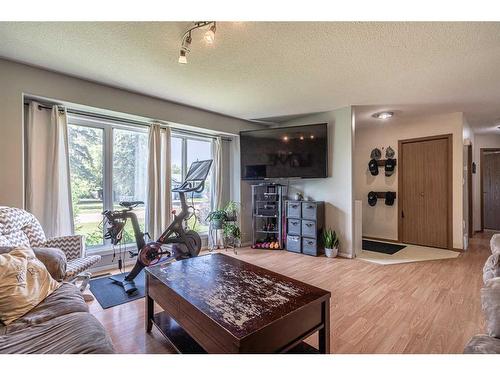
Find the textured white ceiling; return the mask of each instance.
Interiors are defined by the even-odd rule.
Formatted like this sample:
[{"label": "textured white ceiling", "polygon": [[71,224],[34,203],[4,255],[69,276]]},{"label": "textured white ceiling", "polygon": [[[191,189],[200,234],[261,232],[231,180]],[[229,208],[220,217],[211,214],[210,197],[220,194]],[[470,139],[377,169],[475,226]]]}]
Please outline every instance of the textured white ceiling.
[{"label": "textured white ceiling", "polygon": [[463,111],[470,123],[478,128],[487,128],[500,118],[500,23],[395,23],[265,22],[218,23],[216,44],[208,48],[202,41],[202,33],[195,34],[188,64],[184,66],[177,63],[180,39],[189,22],[18,23],[0,22],[0,56],[150,95],[246,119],[265,118],[330,110],[347,105],[402,106],[414,105],[424,109],[428,107],[435,111]]}]

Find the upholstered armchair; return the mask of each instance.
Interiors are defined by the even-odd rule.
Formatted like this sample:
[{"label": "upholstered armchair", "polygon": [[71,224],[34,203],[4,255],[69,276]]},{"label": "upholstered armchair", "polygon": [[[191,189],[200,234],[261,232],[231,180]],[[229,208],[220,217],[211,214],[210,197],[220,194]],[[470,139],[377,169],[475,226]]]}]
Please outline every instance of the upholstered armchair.
[{"label": "upholstered armchair", "polygon": [[30,213],[21,209],[2,206],[0,206],[0,246],[5,247],[13,247],[22,246],[34,248],[56,248],[62,250],[66,257],[66,269],[64,277],[64,281],[72,281],[81,273],[89,269],[99,261],[101,257],[97,255],[86,256],[83,236],[78,235],[66,236],[47,239],[43,230],[38,220]]}]

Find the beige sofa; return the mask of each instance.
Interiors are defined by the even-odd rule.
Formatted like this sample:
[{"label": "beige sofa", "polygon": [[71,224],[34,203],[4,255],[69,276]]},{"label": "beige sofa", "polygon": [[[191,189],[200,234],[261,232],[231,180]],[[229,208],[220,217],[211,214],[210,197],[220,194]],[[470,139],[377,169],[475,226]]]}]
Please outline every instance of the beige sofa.
[{"label": "beige sofa", "polygon": [[[114,351],[112,343],[103,326],[89,311],[80,291],[75,285],[63,281],[61,286],[28,313],[6,326],[0,322],[0,354],[9,353],[35,353],[39,354],[46,353],[82,354],[89,353],[113,353]],[[60,280],[64,277],[66,270],[66,260],[63,252],[57,249],[49,249],[45,248],[39,249],[33,248],[37,258],[43,262],[54,279]],[[13,248],[0,248],[0,253],[4,253],[9,251]]]},{"label": "beige sofa", "polygon": [[481,304],[483,312],[485,316],[486,324],[486,334],[477,335],[471,338],[464,349],[464,353],[491,354],[500,354],[500,234],[495,234],[492,238],[490,242],[492,254],[485,263],[483,270],[483,276],[484,286],[481,290]]}]

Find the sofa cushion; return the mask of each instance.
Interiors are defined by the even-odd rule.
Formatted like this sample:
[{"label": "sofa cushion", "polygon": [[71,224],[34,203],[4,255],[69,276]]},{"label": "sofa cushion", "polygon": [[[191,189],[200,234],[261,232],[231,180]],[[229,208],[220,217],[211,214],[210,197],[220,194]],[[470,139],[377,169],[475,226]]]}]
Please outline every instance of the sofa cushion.
[{"label": "sofa cushion", "polygon": [[500,253],[500,234],[494,234],[491,239],[490,242],[491,251],[493,254]]},{"label": "sofa cushion", "polygon": [[36,258],[34,253],[31,249],[25,248],[20,248],[10,251],[9,253],[0,255],[0,320],[6,325],[27,313],[36,306],[60,286],[50,275],[41,261]]},{"label": "sofa cushion", "polygon": [[499,339],[485,335],[477,335],[472,337],[466,345],[464,350],[464,354],[500,354],[500,339]]},{"label": "sofa cushion", "polygon": [[500,277],[496,277],[491,279],[486,282],[484,287],[481,290],[481,299],[482,309],[484,313],[486,322],[486,333],[490,336],[500,338]]},{"label": "sofa cushion", "polygon": [[61,249],[55,248],[50,248],[41,247],[37,248],[32,248],[37,258],[44,264],[48,271],[51,275],[56,281],[62,281],[65,277],[67,265],[66,255]]},{"label": "sofa cushion", "polygon": [[483,268],[483,282],[485,283],[489,280],[496,277],[500,277],[500,253],[497,253],[490,255],[485,264]]},{"label": "sofa cushion", "polygon": [[68,283],[62,283],[61,286],[38,305],[26,314],[14,321],[6,327],[0,327],[0,334],[7,334],[27,327],[28,326],[39,324],[54,318],[60,316],[76,312],[88,312],[88,306],[85,302],[81,293],[75,285]]},{"label": "sofa cushion", "polygon": [[27,354],[31,353],[44,354],[84,354],[91,353],[98,354],[113,353],[114,351],[112,343],[104,328],[98,320],[92,314],[81,312],[78,312],[61,316],[17,331],[7,335],[0,336],[0,353],[6,353]]}]

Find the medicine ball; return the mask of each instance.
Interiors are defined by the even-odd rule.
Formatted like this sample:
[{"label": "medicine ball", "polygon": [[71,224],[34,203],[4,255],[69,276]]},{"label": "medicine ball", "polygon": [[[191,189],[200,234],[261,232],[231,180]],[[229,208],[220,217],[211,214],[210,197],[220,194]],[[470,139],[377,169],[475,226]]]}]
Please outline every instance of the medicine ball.
[{"label": "medicine ball", "polygon": [[396,193],[391,191],[387,191],[385,195],[385,204],[389,206],[392,206],[394,203],[396,197]]},{"label": "medicine ball", "polygon": [[378,165],[376,160],[375,159],[371,159],[369,162],[368,167],[369,170],[372,175],[374,176],[378,175],[379,171],[378,170]]},{"label": "medicine ball", "polygon": [[391,176],[394,172],[396,163],[395,159],[387,159],[385,163],[385,176]]},{"label": "medicine ball", "polygon": [[377,202],[377,194],[375,192],[371,191],[368,194],[368,204],[371,206],[375,206]]}]

